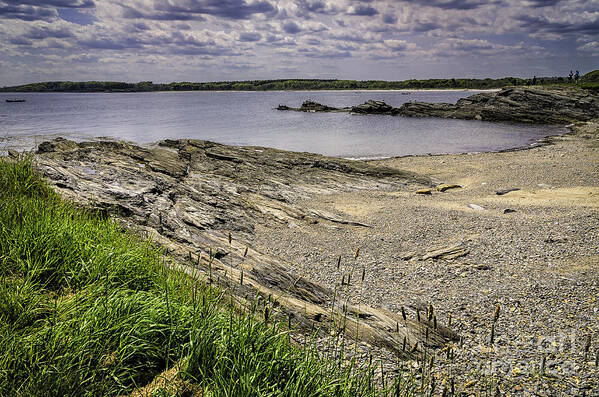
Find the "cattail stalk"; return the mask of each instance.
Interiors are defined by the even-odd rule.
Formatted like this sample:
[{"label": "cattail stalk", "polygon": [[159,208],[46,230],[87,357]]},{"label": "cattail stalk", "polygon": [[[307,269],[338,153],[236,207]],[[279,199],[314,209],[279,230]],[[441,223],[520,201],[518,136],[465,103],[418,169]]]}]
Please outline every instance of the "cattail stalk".
[{"label": "cattail stalk", "polygon": [[501,304],[497,303],[494,313],[493,318],[493,322],[497,322],[500,314],[500,305]]},{"label": "cattail stalk", "polygon": [[546,356],[544,356],[542,357],[541,366],[541,373],[543,374],[545,373],[546,361]]}]

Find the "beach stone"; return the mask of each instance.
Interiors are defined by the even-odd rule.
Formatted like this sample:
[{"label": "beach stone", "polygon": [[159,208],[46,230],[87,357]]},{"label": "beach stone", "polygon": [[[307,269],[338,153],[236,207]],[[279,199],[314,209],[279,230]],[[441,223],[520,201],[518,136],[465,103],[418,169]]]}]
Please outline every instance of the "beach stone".
[{"label": "beach stone", "polygon": [[516,211],[516,210],[509,208],[505,208],[507,209],[504,209],[503,213],[506,214],[511,213],[515,213]]},{"label": "beach stone", "polygon": [[461,188],[462,186],[455,184],[440,184],[442,185],[438,185],[436,188],[437,191],[444,192],[448,190],[453,189]]},{"label": "beach stone", "polygon": [[415,194],[427,195],[431,195],[432,193],[432,189],[426,188],[424,189],[420,189],[416,191],[415,190]]},{"label": "beach stone", "polygon": [[461,244],[437,249],[430,251],[422,256],[422,260],[433,259],[454,259],[466,255],[470,252],[469,249]]},{"label": "beach stone", "polygon": [[496,195],[504,195],[510,192],[517,191],[521,190],[519,189],[521,188],[507,188],[509,189],[504,189],[496,191]]},{"label": "beach stone", "polygon": [[468,207],[475,210],[479,211],[483,211],[486,210],[485,208],[479,205],[470,203],[472,204],[468,204]]}]

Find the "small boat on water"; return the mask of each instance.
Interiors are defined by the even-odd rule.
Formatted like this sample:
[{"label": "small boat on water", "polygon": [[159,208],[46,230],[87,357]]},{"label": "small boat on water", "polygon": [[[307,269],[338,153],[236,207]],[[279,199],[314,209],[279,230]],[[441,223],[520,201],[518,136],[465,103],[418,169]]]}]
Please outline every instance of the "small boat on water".
[{"label": "small boat on water", "polygon": [[24,99],[6,99],[6,102],[10,103],[25,102],[27,101]]}]

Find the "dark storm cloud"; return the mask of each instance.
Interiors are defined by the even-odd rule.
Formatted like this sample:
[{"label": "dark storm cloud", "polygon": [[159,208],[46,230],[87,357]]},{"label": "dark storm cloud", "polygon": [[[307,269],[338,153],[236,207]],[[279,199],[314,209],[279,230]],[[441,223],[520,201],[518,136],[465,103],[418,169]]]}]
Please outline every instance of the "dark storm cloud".
[{"label": "dark storm cloud", "polygon": [[143,12],[134,8],[125,5],[121,5],[122,9],[123,7],[122,17],[132,19],[147,19],[165,21],[181,21],[206,20],[201,15],[192,13],[180,12]]},{"label": "dark storm cloud", "polygon": [[174,55],[186,55],[215,57],[228,56],[239,56],[243,54],[233,51],[229,48],[219,47],[185,47],[181,48],[175,48],[168,52]]},{"label": "dark storm cloud", "polygon": [[335,45],[335,48],[341,51],[346,51],[344,52],[350,51],[354,51],[358,50],[358,47],[353,45],[345,44],[337,44],[339,45]]},{"label": "dark storm cloud", "polygon": [[276,35],[270,34],[266,37],[266,43],[268,43],[268,46],[273,48],[288,47],[296,46],[297,44],[294,39],[291,39],[280,35]]},{"label": "dark storm cloud", "polygon": [[33,45],[33,42],[30,40],[26,39],[22,37],[14,37],[16,38],[11,38],[9,41],[10,44],[22,46],[26,46]]},{"label": "dark storm cloud", "polygon": [[9,19],[17,19],[27,21],[37,21],[35,20],[50,21],[56,19],[58,15],[57,8],[82,9],[95,7],[94,0],[42,0],[38,1],[32,0],[0,0],[0,18]]},{"label": "dark storm cloud", "polygon": [[592,21],[572,23],[564,22],[557,22],[549,21],[543,17],[527,15],[521,15],[516,18],[520,22],[520,26],[524,28],[528,31],[536,33],[540,32],[566,35],[567,34],[576,34],[599,35],[599,17]]},{"label": "dark storm cloud", "polygon": [[42,40],[48,38],[64,38],[73,37],[73,33],[65,27],[39,26],[34,26],[26,33],[22,36],[28,39],[38,40]]},{"label": "dark storm cloud", "polygon": [[133,38],[129,38],[122,40],[117,40],[109,38],[94,38],[90,39],[82,40],[78,43],[83,46],[91,49],[106,50],[117,50],[130,49],[141,48],[142,44],[137,40]]},{"label": "dark storm cloud", "polygon": [[535,8],[554,6],[563,1],[561,0],[529,0],[524,3],[529,6]]},{"label": "dark storm cloud", "polygon": [[398,19],[396,15],[389,13],[387,13],[383,15],[383,22],[387,24],[396,24]]},{"label": "dark storm cloud", "polygon": [[304,15],[305,17],[308,13],[325,14],[330,15],[334,15],[340,12],[338,8],[332,5],[327,5],[326,1],[318,0],[299,0],[296,4],[300,11],[299,15]]},{"label": "dark storm cloud", "polygon": [[143,22],[139,22],[134,24],[131,26],[135,29],[133,30],[142,31],[147,31],[151,29],[149,25]]},{"label": "dark storm cloud", "polygon": [[362,43],[367,43],[371,41],[367,39],[362,34],[358,33],[355,34],[334,34],[330,35],[330,38],[341,41],[349,42]]},{"label": "dark storm cloud", "polygon": [[17,19],[27,21],[45,20],[46,21],[51,20],[56,18],[58,14],[55,9],[48,9],[39,7],[35,7],[27,5],[15,5],[0,1],[0,18],[9,19]]},{"label": "dark storm cloud", "polygon": [[444,9],[466,10],[470,10],[478,8],[484,5],[495,3],[501,3],[497,1],[468,0],[406,0],[407,3]]},{"label": "dark storm cloud", "polygon": [[18,5],[26,5],[39,7],[46,8],[91,8],[95,6],[94,0],[4,0],[3,2],[7,4]]},{"label": "dark storm cloud", "polygon": [[151,10],[140,10],[130,6],[124,5],[120,5],[124,8],[123,17],[128,18],[143,18],[159,20],[193,20],[202,19],[202,15],[209,15],[234,20],[250,19],[254,14],[276,14],[277,10],[269,1],[262,0],[254,2],[248,2],[245,0],[185,0],[187,1],[169,2],[161,2],[155,1]]},{"label": "dark storm cloud", "polygon": [[262,37],[261,33],[255,32],[245,32],[240,34],[239,41],[246,42],[255,42],[259,41]]},{"label": "dark storm cloud", "polygon": [[443,27],[442,25],[436,22],[424,22],[416,21],[412,29],[411,28],[412,31],[421,33],[424,32],[428,32],[434,30],[442,29]]},{"label": "dark storm cloud", "polygon": [[369,6],[360,4],[349,8],[351,9],[348,10],[348,14],[352,15],[361,16],[373,16],[379,14],[378,10],[371,6]]},{"label": "dark storm cloud", "polygon": [[282,26],[284,31],[289,34],[294,34],[298,33],[302,31],[301,27],[296,23],[293,21],[287,21]]}]

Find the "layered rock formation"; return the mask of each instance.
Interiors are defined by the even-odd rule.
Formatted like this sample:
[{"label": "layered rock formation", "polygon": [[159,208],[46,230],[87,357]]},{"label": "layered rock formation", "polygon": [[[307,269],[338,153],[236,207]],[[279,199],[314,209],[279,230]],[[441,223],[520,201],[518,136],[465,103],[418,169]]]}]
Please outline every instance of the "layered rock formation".
[{"label": "layered rock formation", "polygon": [[157,243],[165,247],[177,260],[177,266],[192,275],[217,283],[230,291],[240,305],[259,296],[265,302],[272,302],[284,315],[292,317],[295,324],[327,330],[342,322],[349,336],[395,351],[400,356],[427,346],[438,347],[458,336],[431,317],[418,321],[414,314],[407,317],[381,309],[353,305],[342,301],[329,289],[292,272],[293,266],[277,257],[266,255],[250,247],[255,225],[283,223],[292,227],[300,223],[326,223],[332,226],[368,228],[365,224],[327,212],[303,207],[295,204],[301,199],[316,193],[322,194],[361,189],[400,189],[413,190],[414,185],[432,186],[427,178],[411,173],[369,164],[309,154],[254,147],[233,147],[198,140],[166,140],[153,147],[145,148],[121,142],[90,142],[76,143],[61,138],[40,145],[35,158],[36,167],[62,195],[116,216],[133,229],[149,235]]},{"label": "layered rock formation", "polygon": [[599,117],[599,96],[582,89],[561,87],[555,88],[514,87],[503,89],[497,92],[487,92],[478,94],[459,100],[456,104],[442,103],[411,102],[405,103],[400,108],[395,108],[383,102],[370,100],[361,105],[348,108],[333,108],[323,105],[312,103],[309,110],[302,108],[279,107],[280,110],[315,111],[328,111],[349,112],[359,114],[383,114],[410,117],[433,117],[508,122],[545,124],[561,124],[576,121],[586,121]]}]

